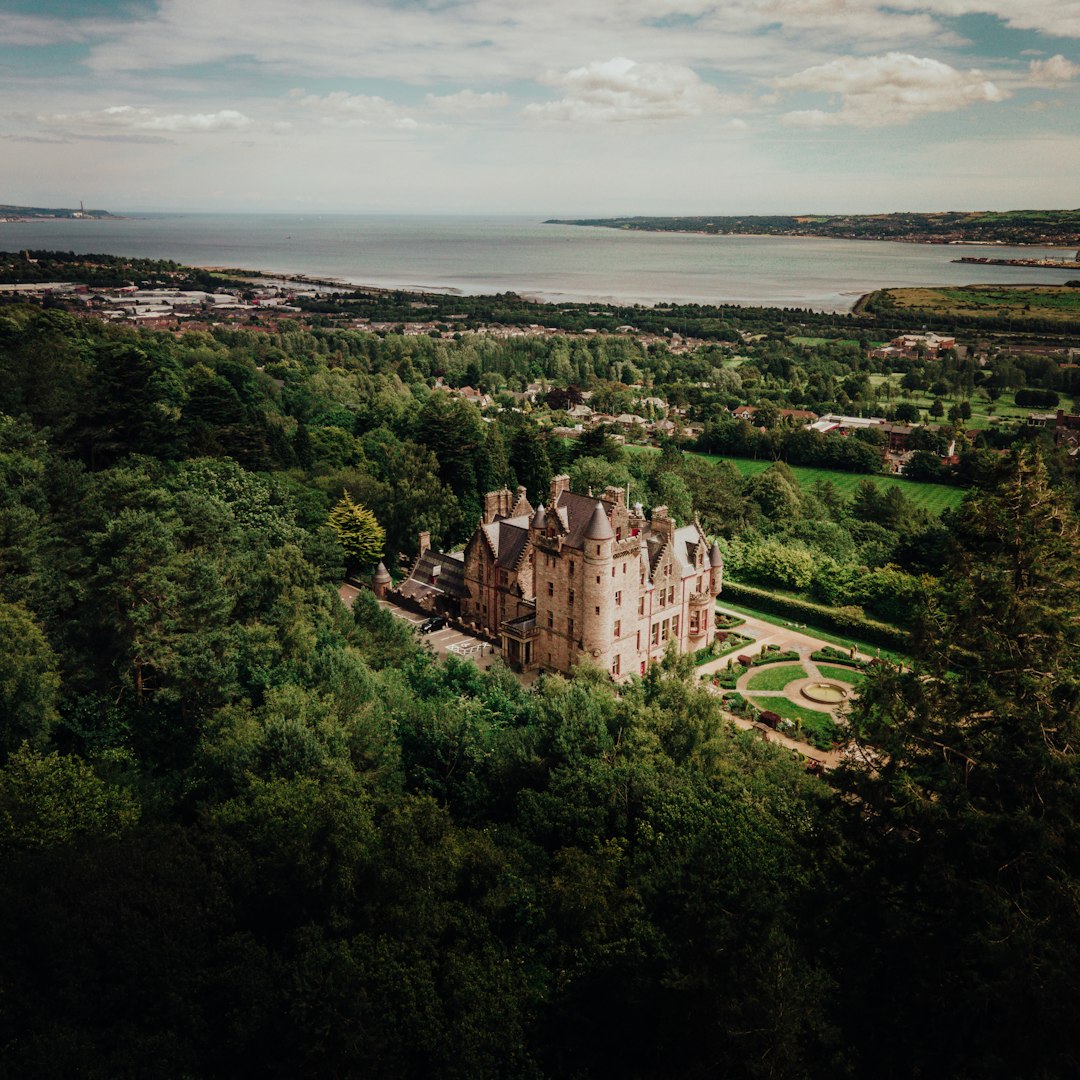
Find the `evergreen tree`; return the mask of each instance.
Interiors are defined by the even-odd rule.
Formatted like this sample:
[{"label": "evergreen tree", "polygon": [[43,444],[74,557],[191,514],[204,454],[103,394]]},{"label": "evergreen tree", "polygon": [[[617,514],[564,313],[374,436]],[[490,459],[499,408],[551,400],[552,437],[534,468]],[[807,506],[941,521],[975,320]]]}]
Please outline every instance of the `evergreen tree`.
[{"label": "evergreen tree", "polygon": [[359,568],[367,568],[376,563],[383,553],[386,533],[372,512],[352,499],[347,490],[330,512],[327,522],[335,534],[350,564]]},{"label": "evergreen tree", "polygon": [[[850,988],[860,999],[860,1029],[851,1038],[890,1066],[880,1076],[1075,1076],[1080,1062],[1064,1009],[1074,997],[1080,957],[1080,600],[1080,531],[1063,495],[1052,488],[1037,450],[1025,450],[999,490],[972,495],[954,518],[955,548],[938,597],[929,605],[917,634],[918,657],[911,671],[890,670],[867,682],[851,715],[858,757],[839,774],[854,806],[853,835],[863,869],[846,888],[860,910],[848,927],[862,923],[866,937],[849,933]],[[888,1002],[870,991],[887,983]]]}]

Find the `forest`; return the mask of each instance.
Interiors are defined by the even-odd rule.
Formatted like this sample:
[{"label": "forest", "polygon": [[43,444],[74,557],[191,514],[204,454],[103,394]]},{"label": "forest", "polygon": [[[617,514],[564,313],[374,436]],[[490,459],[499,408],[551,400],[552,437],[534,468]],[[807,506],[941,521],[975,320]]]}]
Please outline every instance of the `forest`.
[{"label": "forest", "polygon": [[[714,344],[682,356],[624,337],[450,340],[306,325],[153,332],[79,319],[45,304],[0,306],[0,1062],[6,1075],[113,1077],[333,1076],[414,1077],[1071,1077],[1080,1067],[1069,1020],[1080,967],[1080,598],[1075,469],[1042,435],[971,450],[970,491],[958,509],[936,518],[867,480],[852,497],[796,484],[783,460],[748,478],[666,443],[654,454],[630,454],[601,430],[564,441],[512,396],[533,379],[616,397],[641,380],[706,412],[752,389],[780,396],[780,377],[821,395],[871,393],[854,351],[839,342],[801,350],[764,338],[736,369]],[[418,531],[449,547],[472,532],[484,490],[522,483],[534,498],[559,470],[580,490],[617,482],[722,540],[732,579],[856,608],[907,632],[911,665],[875,665],[850,713],[844,765],[819,779],[788,751],[735,729],[684,658],[672,656],[623,688],[588,668],[524,689],[505,668],[438,660],[412,630],[362,593],[350,610],[336,591],[349,557],[328,521],[346,492],[385,529],[385,560],[396,574],[415,556]],[[491,389],[505,410],[490,417],[434,381]],[[1012,366],[1020,383],[1054,384],[1063,376],[1034,359]],[[951,387],[979,374],[950,359],[929,373]]]}]

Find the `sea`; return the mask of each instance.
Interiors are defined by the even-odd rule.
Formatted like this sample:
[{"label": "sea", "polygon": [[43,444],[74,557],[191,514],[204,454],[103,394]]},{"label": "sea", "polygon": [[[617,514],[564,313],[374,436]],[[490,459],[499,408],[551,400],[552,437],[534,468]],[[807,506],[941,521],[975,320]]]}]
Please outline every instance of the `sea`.
[{"label": "sea", "polygon": [[971,245],[939,245],[805,238],[656,233],[544,223],[541,218],[490,216],[130,213],[108,219],[57,219],[0,223],[0,250],[45,249],[169,259],[190,265],[250,269],[274,274],[315,276],[351,284],[469,294],[512,292],[540,300],[655,305],[668,302],[727,303],[848,311],[862,294],[883,287],[960,285],[974,283],[1058,283],[1080,275],[1077,271],[961,264],[951,261],[961,256],[1004,258],[1073,257],[1059,249]]}]

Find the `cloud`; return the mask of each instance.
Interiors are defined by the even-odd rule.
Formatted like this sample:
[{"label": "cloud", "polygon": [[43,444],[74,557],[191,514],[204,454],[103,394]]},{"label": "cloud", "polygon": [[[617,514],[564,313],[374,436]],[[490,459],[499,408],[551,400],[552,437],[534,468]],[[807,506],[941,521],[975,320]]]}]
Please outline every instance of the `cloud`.
[{"label": "cloud", "polygon": [[1059,54],[1044,60],[1032,60],[1029,65],[1028,75],[1024,85],[1035,88],[1051,89],[1066,85],[1080,74],[1080,67]]},{"label": "cloud", "polygon": [[64,128],[72,131],[85,130],[122,129],[138,132],[151,132],[175,134],[242,130],[251,125],[251,119],[236,110],[226,109],[214,113],[162,114],[148,108],[126,105],[109,107],[103,110],[45,114],[37,117],[39,122],[48,126]]},{"label": "cloud", "polygon": [[378,126],[391,127],[400,130],[416,130],[421,126],[404,108],[380,96],[372,95],[352,95],[344,91],[336,91],[322,96],[306,94],[303,90],[292,90],[289,95],[301,106],[319,113],[325,123],[347,126]]},{"label": "cloud", "polygon": [[937,60],[894,52],[881,56],[840,58],[773,81],[779,90],[830,94],[838,97],[840,108],[830,111],[814,109],[789,112],[782,118],[785,126],[814,127],[849,125],[867,128],[907,123],[927,114],[954,111],[982,102],[999,102],[1011,96],[1008,91],[997,86],[978,70],[961,71]]},{"label": "cloud", "polygon": [[464,89],[456,93],[445,95],[426,94],[427,105],[436,111],[454,113],[493,109],[506,107],[510,100],[506,93],[486,92],[478,93],[470,89]]},{"label": "cloud", "polygon": [[586,66],[563,73],[548,73],[541,81],[565,92],[565,96],[559,101],[529,104],[524,111],[526,117],[549,122],[575,122],[594,123],[667,120],[695,116],[723,109],[730,102],[716,88],[705,82],[690,68],[673,64],[638,63],[622,57],[604,61],[595,61]]}]

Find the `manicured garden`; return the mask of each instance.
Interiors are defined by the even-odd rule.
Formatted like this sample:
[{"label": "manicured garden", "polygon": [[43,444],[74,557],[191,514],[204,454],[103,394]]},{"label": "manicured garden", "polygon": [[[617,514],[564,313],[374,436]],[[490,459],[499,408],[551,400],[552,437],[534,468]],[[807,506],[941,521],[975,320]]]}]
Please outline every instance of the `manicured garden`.
[{"label": "manicured garden", "polygon": [[782,690],[789,684],[798,680],[808,678],[808,673],[800,664],[785,664],[781,666],[767,668],[753,675],[745,688],[752,691],[763,691]]},{"label": "manicured garden", "polygon": [[795,722],[797,732],[804,740],[821,750],[831,749],[840,733],[832,714],[814,710],[798,705],[780,694],[756,697],[753,703],[758,709],[772,711],[782,718]]},{"label": "manicured garden", "polygon": [[865,681],[866,675],[860,671],[847,667],[824,665],[818,665],[818,669],[824,678],[854,686],[858,686]]}]

